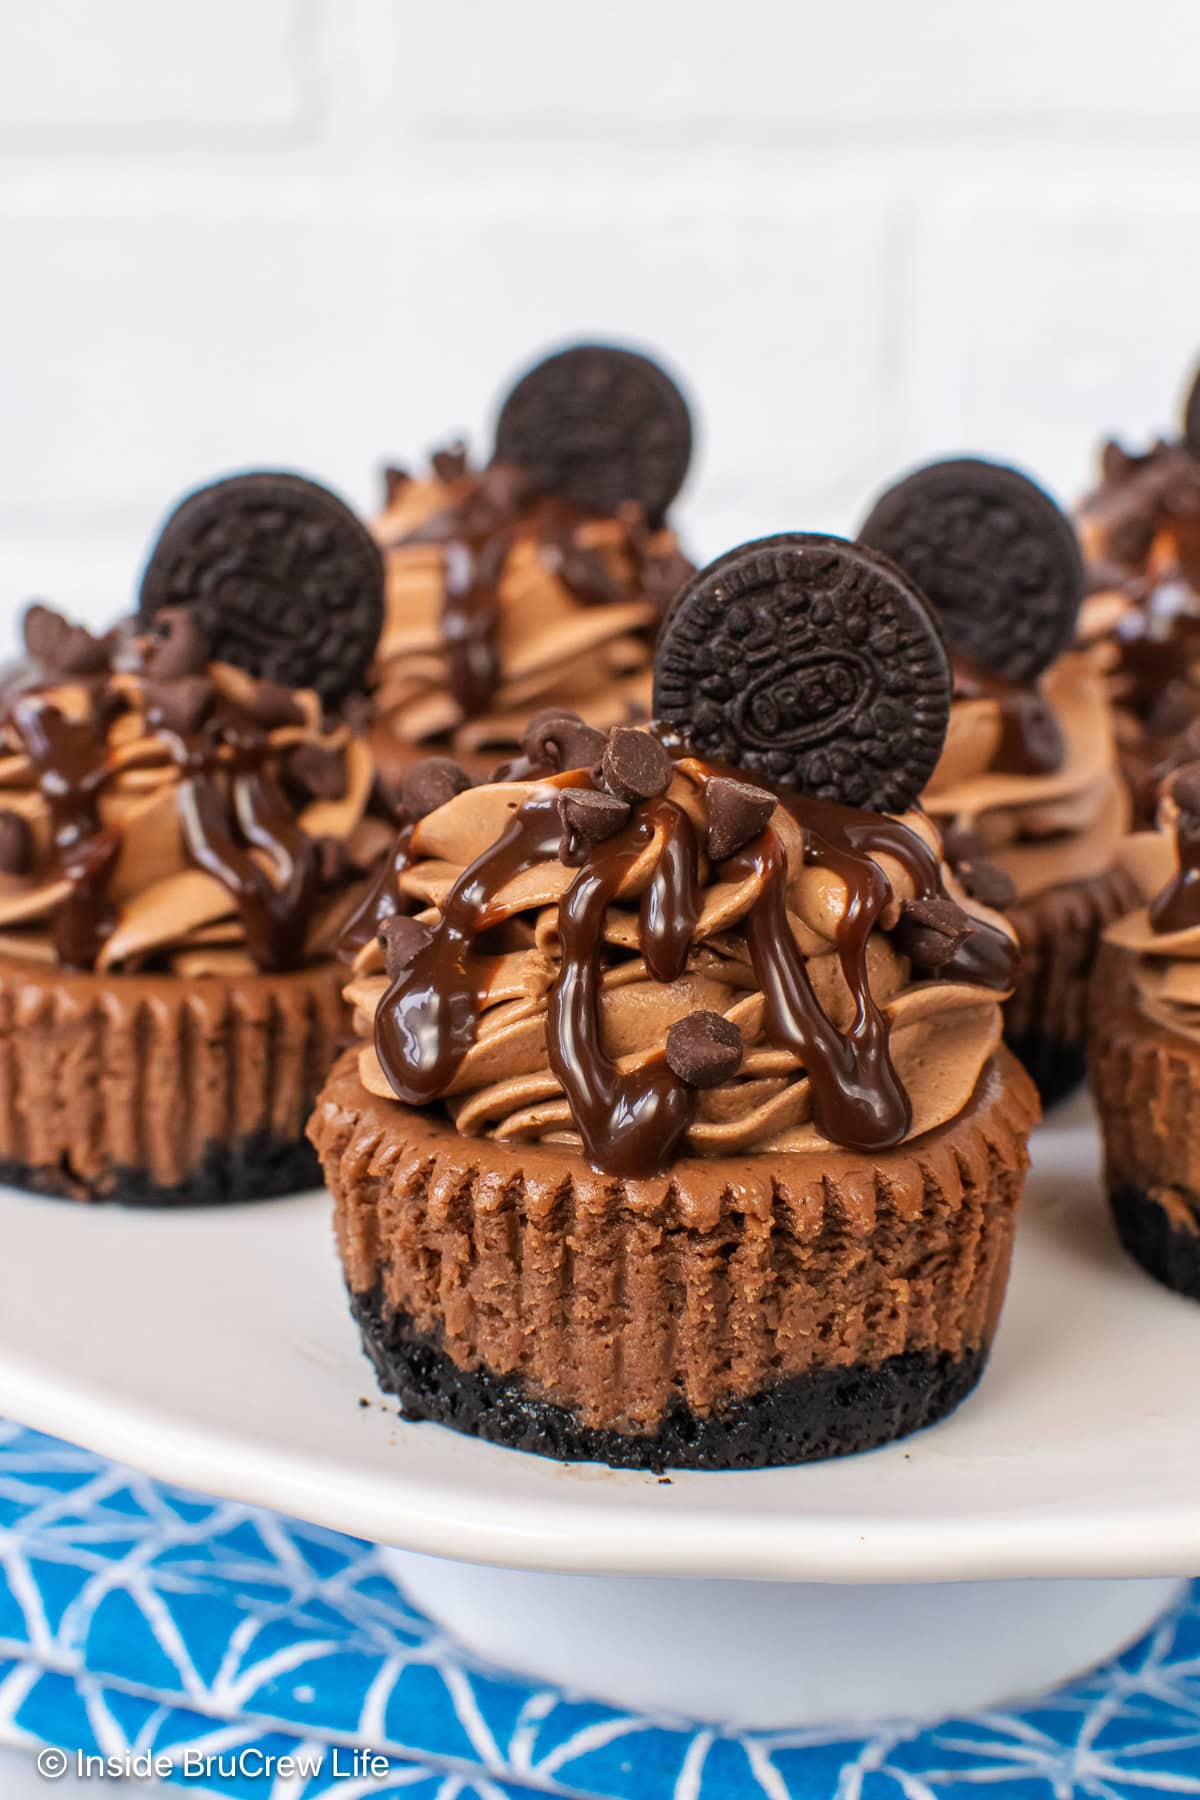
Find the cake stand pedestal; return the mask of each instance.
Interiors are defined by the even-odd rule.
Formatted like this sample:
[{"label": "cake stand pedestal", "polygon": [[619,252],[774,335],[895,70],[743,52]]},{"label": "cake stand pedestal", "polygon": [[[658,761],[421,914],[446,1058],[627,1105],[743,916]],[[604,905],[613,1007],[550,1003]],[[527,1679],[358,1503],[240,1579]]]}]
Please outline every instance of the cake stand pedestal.
[{"label": "cake stand pedestal", "polygon": [[868,1723],[889,1718],[933,1720],[1008,1702],[1053,1687],[1118,1653],[1139,1638],[1179,1594],[1178,1580],[1034,1580],[858,1586],[836,1584],[623,1578],[535,1573],[476,1566],[392,1551],[389,1566],[404,1595],[471,1651],[495,1665],[638,1712],[661,1713],[748,1729]]},{"label": "cake stand pedestal", "polygon": [[644,1472],[548,1462],[404,1419],[375,1389],[346,1306],[326,1195],[190,1212],[83,1207],[0,1190],[0,1412],[182,1486],[270,1508],[397,1548],[390,1564],[403,1588],[474,1650],[504,1665],[633,1705],[763,1725],[949,1712],[1027,1694],[1105,1658],[1145,1630],[1181,1578],[1200,1570],[1200,1383],[1186,1379],[1200,1346],[1200,1307],[1161,1290],[1119,1251],[1099,1190],[1097,1133],[1083,1104],[1037,1132],[1028,1206],[1018,1232],[1010,1293],[989,1368],[975,1394],[945,1423],[869,1454],[805,1467],[724,1474],[675,1471],[669,1485]]}]

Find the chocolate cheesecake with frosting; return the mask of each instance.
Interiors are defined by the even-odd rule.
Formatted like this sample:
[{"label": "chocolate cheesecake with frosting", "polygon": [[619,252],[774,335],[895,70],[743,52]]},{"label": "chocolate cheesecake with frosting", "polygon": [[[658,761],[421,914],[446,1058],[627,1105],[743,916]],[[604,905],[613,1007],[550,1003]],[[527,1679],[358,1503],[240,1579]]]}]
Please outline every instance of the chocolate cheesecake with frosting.
[{"label": "chocolate cheesecake with frosting", "polygon": [[303,1125],[347,1024],[334,945],[376,877],[395,830],[368,748],[342,710],[366,669],[383,608],[381,560],[366,528],[329,492],[295,476],[242,475],[191,495],[171,518],[145,570],[140,613],[99,636],[41,604],[24,615],[25,659],[0,681],[0,1180],[75,1199],[158,1203],[225,1200],[293,1191],[319,1178]]},{"label": "chocolate cheesecake with frosting", "polygon": [[927,594],[942,625],[954,670],[954,699],[945,747],[921,800],[939,824],[959,879],[976,897],[1004,909],[1022,947],[1022,972],[1005,1007],[1006,1039],[1030,1070],[1047,1104],[1075,1089],[1084,1074],[1088,987],[1103,931],[1132,901],[1130,883],[1116,856],[1130,819],[1129,790],[1120,770],[1111,698],[1090,657],[1072,648],[1083,590],[1083,569],[1070,522],[1042,489],[1016,470],[976,458],[928,464],[883,493],[865,522],[860,536],[899,563]]},{"label": "chocolate cheesecake with frosting", "polygon": [[551,705],[572,710],[600,729],[649,715],[653,644],[665,610],[691,571],[665,516],[687,472],[692,436],[687,406],[673,381],[650,359],[616,347],[580,345],[549,357],[520,378],[500,411],[491,459],[475,468],[461,444],[438,452],[422,475],[388,469],[386,506],[374,526],[387,566],[387,612],[375,666],[376,751],[384,768],[400,773],[424,752],[451,754],[480,774],[514,752],[530,714]]},{"label": "chocolate cheesecake with frosting", "polygon": [[1037,1097],[1002,1040],[1002,1003],[1016,980],[1018,950],[1010,927],[955,879],[932,821],[913,804],[942,752],[951,684],[940,637],[921,594],[892,564],[840,539],[795,533],[742,547],[695,577],[677,601],[657,650],[653,724],[598,733],[577,718],[542,719],[504,778],[439,796],[404,829],[348,991],[359,1041],[334,1067],[309,1126],[335,1200],[337,1239],[352,1306],[383,1388],[400,1395],[405,1413],[545,1455],[640,1467],[742,1468],[836,1456],[884,1442],[945,1416],[978,1382],[997,1325]]},{"label": "chocolate cheesecake with frosting", "polygon": [[1114,708],[1122,763],[1134,797],[1139,824],[1153,823],[1159,781],[1183,734],[1200,720],[1200,380],[1197,376],[1187,400],[1180,437],[1157,440],[1148,451],[1136,454],[1112,439],[1101,450],[1099,483],[1079,505],[1077,527],[1087,567],[1088,592],[1080,617],[1078,640],[1102,676]]},{"label": "chocolate cheesecake with frosting", "polygon": [[1173,770],[1162,788],[1156,826],[1130,835],[1122,848],[1122,860],[1135,886],[1138,904],[1107,931],[1105,954],[1097,971],[1089,1052],[1089,1073],[1105,1142],[1106,1186],[1118,1234],[1129,1253],[1163,1284],[1200,1300],[1200,761]]}]

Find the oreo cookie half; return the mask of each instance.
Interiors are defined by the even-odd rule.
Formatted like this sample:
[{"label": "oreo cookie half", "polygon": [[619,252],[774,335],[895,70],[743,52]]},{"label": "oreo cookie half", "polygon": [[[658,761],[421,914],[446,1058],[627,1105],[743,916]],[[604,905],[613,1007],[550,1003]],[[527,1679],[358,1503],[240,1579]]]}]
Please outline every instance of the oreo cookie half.
[{"label": "oreo cookie half", "polygon": [[902,572],[870,550],[836,537],[799,533],[767,538],[733,550],[694,576],[673,608],[656,651],[654,715],[677,730],[698,756],[734,765],[774,787],[786,787],[858,808],[902,812],[919,797],[940,755],[949,719],[952,680],[938,629],[920,592]]},{"label": "oreo cookie half", "polygon": [[939,617],[948,644],[979,668],[1014,682],[1030,682],[1071,644],[1086,583],[1075,530],[1066,516],[1041,488],[1013,468],[977,459],[956,459],[929,464],[897,483],[878,499],[859,532],[860,541],[885,553],[917,583]]},{"label": "oreo cookie half", "polygon": [[140,611],[145,618],[168,606],[187,608],[203,633],[213,657],[285,686],[315,688],[326,702],[335,702],[364,685],[385,615],[382,555],[367,529],[342,501],[322,486],[290,473],[256,472],[220,480],[187,496],[169,517],[149,557],[141,582]]},{"label": "oreo cookie half", "polygon": [[680,390],[662,368],[642,354],[604,345],[579,345],[548,357],[521,377],[502,407],[496,428],[495,459],[523,467],[541,490],[598,513],[613,513],[623,501],[638,501],[652,525],[659,522],[682,485],[691,457],[692,431],[688,409]]}]

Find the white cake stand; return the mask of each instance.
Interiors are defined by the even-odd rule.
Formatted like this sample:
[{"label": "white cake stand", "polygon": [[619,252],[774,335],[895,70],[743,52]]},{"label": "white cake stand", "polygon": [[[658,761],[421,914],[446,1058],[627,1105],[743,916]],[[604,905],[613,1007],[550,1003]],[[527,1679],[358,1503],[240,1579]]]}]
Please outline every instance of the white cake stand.
[{"label": "white cake stand", "polygon": [[393,1546],[395,1576],[418,1603],[492,1661],[627,1705],[756,1726],[907,1715],[930,1717],[1031,1692],[1100,1660],[1141,1633],[1200,1562],[1200,1389],[1195,1379],[1200,1309],[1159,1289],[1119,1253],[1098,1194],[1096,1132],[1081,1102],[1037,1134],[1034,1176],[1001,1334],[981,1388],[949,1422],[873,1454],[810,1467],[743,1474],[676,1473],[673,1478],[548,1462],[405,1421],[376,1392],[345,1305],[324,1195],[217,1210],[143,1213],[46,1201],[0,1188],[0,1412],[171,1481],[256,1503]]}]

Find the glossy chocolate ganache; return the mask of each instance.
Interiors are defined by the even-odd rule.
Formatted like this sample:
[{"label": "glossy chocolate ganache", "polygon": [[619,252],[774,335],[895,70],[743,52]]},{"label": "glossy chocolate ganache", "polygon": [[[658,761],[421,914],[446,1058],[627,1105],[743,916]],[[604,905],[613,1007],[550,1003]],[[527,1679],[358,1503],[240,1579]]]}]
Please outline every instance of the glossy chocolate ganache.
[{"label": "glossy chocolate ganache", "polygon": [[461,791],[411,826],[393,876],[398,912],[359,953],[349,993],[363,1037],[360,1076],[370,1092],[418,1107],[442,1103],[462,1134],[576,1146],[597,1169],[628,1177],[654,1174],[682,1156],[813,1149],[831,1143],[866,1152],[887,1150],[952,1118],[966,1105],[1001,1036],[999,1002],[1014,980],[1016,945],[1004,920],[967,896],[943,863],[937,830],[919,810],[891,818],[800,793],[773,792],[639,728],[617,728],[592,766],[544,771]]},{"label": "glossy chocolate ganache", "polygon": [[343,715],[327,711],[314,690],[288,688],[212,658],[203,633],[187,609],[167,608],[96,637],[45,606],[33,606],[24,619],[26,662],[9,671],[0,688],[0,954],[79,970],[120,971],[164,970],[186,976],[297,969],[328,954],[393,837],[391,815],[377,786],[371,755]]}]

